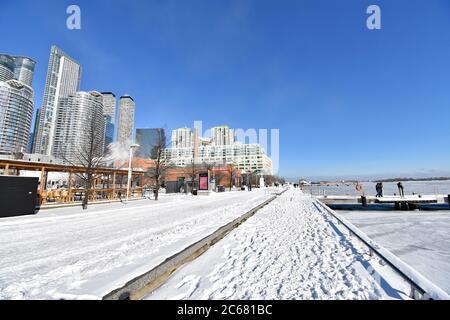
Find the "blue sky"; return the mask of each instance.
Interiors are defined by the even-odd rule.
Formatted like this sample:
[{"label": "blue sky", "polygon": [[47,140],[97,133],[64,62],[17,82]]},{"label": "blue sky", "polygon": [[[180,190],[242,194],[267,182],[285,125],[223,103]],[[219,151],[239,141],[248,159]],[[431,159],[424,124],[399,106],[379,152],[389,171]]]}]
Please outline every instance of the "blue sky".
[{"label": "blue sky", "polygon": [[[193,126],[194,120],[202,120],[205,127],[224,124],[237,128],[280,128],[280,174],[288,177],[307,176],[360,176],[381,174],[420,173],[432,175],[450,171],[450,2],[446,0],[401,0],[391,1],[340,0],[277,1],[261,0],[158,0],[115,0],[66,1],[56,0],[0,0],[1,52],[32,57],[38,62],[34,80],[36,106],[41,105],[50,46],[55,43],[83,65],[82,90],[114,91],[118,96],[128,93],[136,100],[136,127],[172,127]],[[380,5],[382,12],[382,30],[371,31],[366,28],[366,9],[371,4]],[[66,7],[71,4],[80,5],[82,13],[82,29],[71,31],[66,28]]]}]

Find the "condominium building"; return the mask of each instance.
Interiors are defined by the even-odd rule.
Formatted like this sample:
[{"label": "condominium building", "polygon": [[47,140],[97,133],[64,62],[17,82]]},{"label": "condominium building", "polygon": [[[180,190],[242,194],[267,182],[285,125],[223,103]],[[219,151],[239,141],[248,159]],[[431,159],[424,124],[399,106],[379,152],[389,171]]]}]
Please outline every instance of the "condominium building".
[{"label": "condominium building", "polygon": [[143,128],[141,129],[136,129],[136,143],[140,146],[136,152],[136,157],[148,159],[148,158],[155,159],[157,158],[156,147],[161,145],[164,150],[166,147],[166,143],[165,130],[162,128]]},{"label": "condominium building", "polygon": [[14,79],[14,75],[15,63],[13,57],[8,55],[2,54],[0,56],[0,81],[5,81]]},{"label": "condominium building", "polygon": [[119,143],[129,143],[133,138],[134,117],[135,113],[135,103],[133,98],[129,95],[125,95],[119,98],[119,104],[118,116],[117,129],[117,137],[116,141]]},{"label": "condominium building", "polygon": [[110,117],[110,121],[113,125],[115,124],[116,112],[116,97],[114,93],[110,92],[102,92],[103,100],[104,111],[104,115],[108,115]]},{"label": "condominium building", "polygon": [[89,92],[77,92],[68,96],[67,98],[62,98],[58,109],[53,148],[52,153],[55,157],[62,159],[69,163],[83,165],[83,158],[89,157],[91,145],[93,148],[92,156],[97,157],[102,156],[104,152],[105,136],[105,121],[103,113],[103,99],[101,93],[94,91]]},{"label": "condominium building", "polygon": [[0,54],[0,81],[15,80],[19,81],[31,87],[34,73],[34,70],[36,62],[30,58],[21,56],[12,56],[4,54]]},{"label": "condominium building", "polygon": [[266,154],[264,149],[259,144],[243,144],[239,142],[235,142],[234,131],[227,126],[221,126],[210,129],[211,137],[207,138],[200,137],[189,128],[181,128],[172,131],[172,147],[165,150],[165,156],[167,160],[178,166],[188,166],[194,161],[195,163],[224,164],[233,164],[235,168],[249,172],[258,172],[264,174],[272,174],[273,170],[272,160]]},{"label": "condominium building", "polygon": [[41,110],[33,152],[48,155],[52,153],[54,143],[58,110],[63,100],[79,91],[81,75],[81,65],[58,47],[52,46],[49,60],[42,110]]},{"label": "condominium building", "polygon": [[36,63],[35,61],[27,57],[23,57],[21,56],[19,57],[14,57],[15,62],[14,77],[18,81],[22,82],[31,87],[33,79],[34,71]]},{"label": "condominium building", "polygon": [[187,148],[194,147],[194,134],[191,128],[180,128],[172,131],[172,136],[171,140],[172,144],[172,148]]},{"label": "condominium building", "polygon": [[[273,173],[273,168],[271,159],[266,154],[263,148],[257,144],[246,144],[236,143],[229,145],[207,145],[199,146],[197,156],[194,161],[196,163],[204,163],[220,165],[225,164],[233,164],[235,168],[248,172],[256,172],[269,175]],[[177,166],[189,166],[192,162],[194,155],[194,150],[193,146],[188,148],[169,148],[165,150],[165,156],[167,160]]]},{"label": "condominium building", "polygon": [[211,144],[214,145],[230,145],[234,143],[235,141],[234,130],[229,128],[228,126],[218,126],[210,129],[211,133]]},{"label": "condominium building", "polygon": [[34,92],[32,88],[22,82],[15,80],[9,80],[5,81],[0,81],[0,153],[5,154],[10,154],[16,152],[26,152],[28,144],[33,112],[33,106]]}]

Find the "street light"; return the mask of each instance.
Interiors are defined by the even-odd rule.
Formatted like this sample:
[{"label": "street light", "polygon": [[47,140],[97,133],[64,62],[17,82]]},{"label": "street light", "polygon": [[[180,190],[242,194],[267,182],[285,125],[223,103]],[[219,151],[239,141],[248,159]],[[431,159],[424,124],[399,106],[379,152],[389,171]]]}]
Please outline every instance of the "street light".
[{"label": "street light", "polygon": [[129,198],[130,194],[131,181],[132,175],[132,162],[133,150],[134,148],[138,148],[141,146],[137,144],[132,144],[131,146],[130,144],[129,157],[129,161],[128,176],[127,187],[127,191],[126,202],[128,203]]}]

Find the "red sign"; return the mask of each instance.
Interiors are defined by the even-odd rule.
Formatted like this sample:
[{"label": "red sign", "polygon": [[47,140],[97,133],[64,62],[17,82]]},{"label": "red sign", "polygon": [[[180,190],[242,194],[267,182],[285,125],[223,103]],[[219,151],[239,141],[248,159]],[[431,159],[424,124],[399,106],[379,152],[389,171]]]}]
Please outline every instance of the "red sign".
[{"label": "red sign", "polygon": [[199,177],[199,190],[208,190],[208,175],[207,173],[205,174],[200,174]]}]

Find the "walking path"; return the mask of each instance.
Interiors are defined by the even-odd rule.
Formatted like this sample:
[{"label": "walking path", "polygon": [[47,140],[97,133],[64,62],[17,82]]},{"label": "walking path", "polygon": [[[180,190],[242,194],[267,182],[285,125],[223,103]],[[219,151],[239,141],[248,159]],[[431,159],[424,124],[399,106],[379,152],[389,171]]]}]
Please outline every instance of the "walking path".
[{"label": "walking path", "polygon": [[333,224],[327,214],[316,207],[313,199],[305,196],[297,189],[291,189],[259,212],[197,259],[179,270],[161,287],[146,299],[360,299],[403,298],[401,287],[403,283],[393,280],[389,282],[373,270],[382,268],[375,259],[370,259],[365,249],[352,244]]}]

